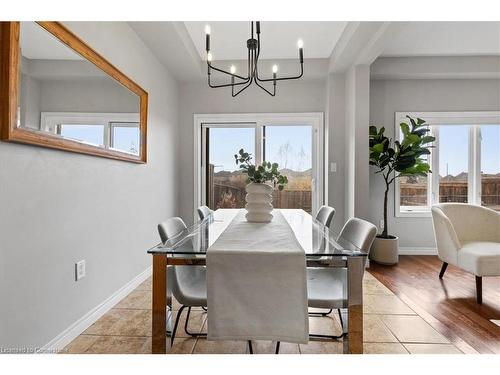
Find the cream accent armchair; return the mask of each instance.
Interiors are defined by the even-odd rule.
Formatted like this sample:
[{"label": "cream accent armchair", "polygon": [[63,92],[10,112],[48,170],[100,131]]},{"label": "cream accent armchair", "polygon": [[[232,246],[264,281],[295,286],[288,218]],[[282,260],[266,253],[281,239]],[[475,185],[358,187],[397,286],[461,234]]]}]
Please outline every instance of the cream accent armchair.
[{"label": "cream accent armchair", "polygon": [[439,278],[442,278],[448,265],[451,264],[476,275],[476,288],[477,302],[482,304],[482,276],[500,276],[500,213],[484,207],[459,203],[445,203],[432,206],[431,210],[438,254],[443,263]]}]

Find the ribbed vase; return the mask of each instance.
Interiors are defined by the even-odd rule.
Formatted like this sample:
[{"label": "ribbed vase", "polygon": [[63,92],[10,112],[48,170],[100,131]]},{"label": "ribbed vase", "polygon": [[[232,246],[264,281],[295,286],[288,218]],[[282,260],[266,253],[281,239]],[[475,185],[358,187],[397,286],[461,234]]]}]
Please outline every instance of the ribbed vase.
[{"label": "ribbed vase", "polygon": [[273,187],[267,184],[261,183],[251,183],[246,186],[246,205],[245,207],[247,211],[246,218],[248,222],[269,222],[273,219],[272,210],[273,210],[272,199]]}]

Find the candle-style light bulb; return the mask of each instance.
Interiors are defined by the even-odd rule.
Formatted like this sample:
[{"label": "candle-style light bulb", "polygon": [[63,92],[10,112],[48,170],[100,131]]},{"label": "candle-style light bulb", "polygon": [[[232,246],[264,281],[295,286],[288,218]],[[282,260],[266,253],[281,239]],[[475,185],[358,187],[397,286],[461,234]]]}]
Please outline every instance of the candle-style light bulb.
[{"label": "candle-style light bulb", "polygon": [[272,67],[272,71],[275,75],[276,74],[278,70],[278,66],[277,65],[273,65]]},{"label": "candle-style light bulb", "polygon": [[207,55],[207,61],[211,62],[213,57],[212,56],[211,52],[208,52]]},{"label": "candle-style light bulb", "polygon": [[302,39],[299,39],[297,43],[297,45],[299,49],[299,60],[302,65],[303,61],[303,43]]},{"label": "candle-style light bulb", "polygon": [[231,65],[230,70],[231,74],[232,74],[234,75],[236,71],[236,67],[233,65]]},{"label": "candle-style light bulb", "polygon": [[206,50],[207,52],[210,51],[210,36],[211,30],[210,25],[206,25],[205,27],[206,39]]}]

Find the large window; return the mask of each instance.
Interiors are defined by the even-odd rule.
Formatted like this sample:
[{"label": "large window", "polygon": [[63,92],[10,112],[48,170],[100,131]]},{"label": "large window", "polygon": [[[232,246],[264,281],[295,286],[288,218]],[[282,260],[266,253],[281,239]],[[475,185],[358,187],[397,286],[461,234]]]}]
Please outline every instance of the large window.
[{"label": "large window", "polygon": [[[500,112],[430,112],[428,113],[409,113],[413,117],[419,117],[425,120],[430,126],[431,132],[436,138],[428,160],[431,166],[432,173],[427,177],[404,177],[396,181],[396,216],[429,216],[431,204],[451,202],[469,203],[489,207],[496,210],[500,210]],[[396,113],[396,137],[400,139],[399,124],[405,120],[406,113]]]}]

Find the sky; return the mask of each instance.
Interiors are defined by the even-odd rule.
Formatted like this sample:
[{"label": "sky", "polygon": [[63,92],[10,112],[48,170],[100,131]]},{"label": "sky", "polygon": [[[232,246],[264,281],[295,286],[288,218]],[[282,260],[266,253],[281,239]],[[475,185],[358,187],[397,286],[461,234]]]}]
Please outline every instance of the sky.
[{"label": "sky", "polygon": [[[312,164],[311,158],[312,142],[312,131],[311,127],[305,126],[266,126],[266,160],[280,164],[280,169],[285,167],[300,171],[310,169]],[[240,148],[255,155],[255,128],[233,128],[210,128],[209,144],[210,150],[210,162],[215,165],[215,173],[222,170],[229,171],[233,171],[239,169],[234,160],[234,154],[238,152]]]},{"label": "sky", "polygon": [[[446,176],[446,172],[448,167],[448,173],[455,176],[462,172],[468,172],[468,166],[469,142],[468,140],[469,132],[469,127],[461,125],[448,125],[439,127],[439,175]],[[482,138],[481,145],[481,170],[483,173],[492,174],[500,173],[500,125],[481,125],[481,134]]]}]

